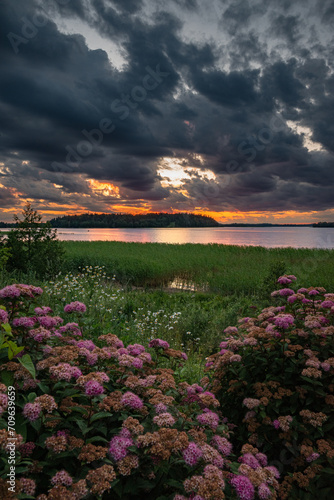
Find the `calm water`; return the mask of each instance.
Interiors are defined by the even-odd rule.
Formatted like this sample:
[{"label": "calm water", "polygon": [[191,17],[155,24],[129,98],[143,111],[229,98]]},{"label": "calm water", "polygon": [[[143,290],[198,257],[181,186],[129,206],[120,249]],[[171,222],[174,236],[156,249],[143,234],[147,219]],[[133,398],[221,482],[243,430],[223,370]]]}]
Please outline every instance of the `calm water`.
[{"label": "calm water", "polygon": [[62,240],[74,240],[91,241],[100,240],[134,242],[148,242],[181,244],[186,243],[200,243],[204,244],[213,243],[235,245],[247,245],[271,247],[288,247],[327,248],[334,249],[334,228],[291,227],[243,228],[234,228],[224,227],[222,228],[165,228],[133,229],[120,229],[116,228],[108,229],[58,229],[58,237]]}]

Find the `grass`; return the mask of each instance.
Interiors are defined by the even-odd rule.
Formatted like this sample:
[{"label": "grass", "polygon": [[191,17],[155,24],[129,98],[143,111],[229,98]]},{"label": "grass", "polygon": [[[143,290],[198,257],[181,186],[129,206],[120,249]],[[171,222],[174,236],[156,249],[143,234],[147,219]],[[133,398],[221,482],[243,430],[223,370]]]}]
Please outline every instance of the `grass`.
[{"label": "grass", "polygon": [[261,294],[266,283],[268,284],[275,269],[281,274],[285,272],[298,276],[300,282],[334,289],[334,250],[281,248],[268,249],[263,247],[219,245],[186,244],[180,245],[153,243],[143,243],[107,242],[102,241],[86,242],[71,241],[64,243],[66,254],[66,271],[76,271],[81,267],[89,265],[103,265],[108,273],[115,276],[117,281],[123,284],[148,287],[163,287],[177,278],[194,282],[199,286],[206,285],[210,291],[224,295],[239,294],[246,295]]}]

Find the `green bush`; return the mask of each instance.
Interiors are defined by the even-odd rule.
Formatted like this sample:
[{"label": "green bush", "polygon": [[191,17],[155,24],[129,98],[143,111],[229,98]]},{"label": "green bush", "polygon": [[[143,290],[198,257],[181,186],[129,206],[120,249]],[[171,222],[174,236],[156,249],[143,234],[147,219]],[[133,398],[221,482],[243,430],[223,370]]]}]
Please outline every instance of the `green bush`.
[{"label": "green bush", "polygon": [[23,273],[33,272],[38,278],[55,275],[60,270],[63,263],[64,253],[63,246],[61,242],[57,240],[57,234],[55,229],[52,229],[49,223],[41,224],[42,217],[28,203],[22,213],[23,217],[21,220],[17,215],[13,218],[18,225],[8,233],[7,238],[2,240],[1,244],[2,248],[2,253],[7,249],[6,267],[9,272],[14,271],[19,271]]}]

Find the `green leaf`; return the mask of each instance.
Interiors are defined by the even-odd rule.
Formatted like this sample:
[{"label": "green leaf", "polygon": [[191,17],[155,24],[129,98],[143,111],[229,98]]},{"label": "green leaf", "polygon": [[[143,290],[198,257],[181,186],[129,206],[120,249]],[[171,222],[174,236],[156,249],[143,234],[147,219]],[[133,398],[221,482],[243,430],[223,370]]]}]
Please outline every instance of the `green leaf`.
[{"label": "green leaf", "polygon": [[95,436],[86,440],[86,443],[90,443],[99,442],[107,443],[111,440],[109,440],[103,437],[99,436]]},{"label": "green leaf", "polygon": [[91,417],[90,421],[93,422],[100,419],[108,417],[113,416],[113,413],[107,412],[100,412],[95,414]]},{"label": "green leaf", "polygon": [[7,334],[11,334],[12,328],[11,330],[11,326],[7,323],[3,323],[2,326],[2,327],[6,332]]},{"label": "green leaf", "polygon": [[22,414],[16,414],[15,417],[15,432],[22,435],[24,441],[26,441],[27,433],[27,425],[25,419]]},{"label": "green leaf", "polygon": [[35,367],[33,363],[29,354],[25,354],[21,357],[23,358],[18,358],[19,362],[25,367],[35,380],[36,378],[36,374]]},{"label": "green leaf", "polygon": [[5,370],[1,372],[1,379],[4,384],[8,387],[13,385],[14,381],[14,373],[6,370]]}]

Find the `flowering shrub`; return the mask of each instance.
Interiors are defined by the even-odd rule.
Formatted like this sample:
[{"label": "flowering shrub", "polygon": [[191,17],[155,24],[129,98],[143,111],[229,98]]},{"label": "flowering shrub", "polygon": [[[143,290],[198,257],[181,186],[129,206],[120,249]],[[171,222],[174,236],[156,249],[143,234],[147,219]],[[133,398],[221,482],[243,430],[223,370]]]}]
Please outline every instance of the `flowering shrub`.
[{"label": "flowering shrub", "polygon": [[[280,304],[266,308],[257,317],[240,319],[238,328],[230,326],[226,329],[220,352],[209,357],[206,364],[211,384],[211,390],[221,403],[221,411],[235,429],[233,441],[236,453],[239,449],[245,450],[245,444],[250,447],[251,455],[243,455],[239,471],[254,484],[253,477],[258,465],[256,461],[262,463],[258,455],[266,454],[269,463],[279,469],[281,476],[278,499],[326,499],[334,497],[333,481],[334,477],[334,350],[333,342],[334,328],[334,295],[321,287],[300,288],[296,287],[296,276],[286,274],[278,279],[279,289],[273,292],[272,296]],[[242,490],[247,483],[245,478],[236,477],[231,480],[237,491]],[[258,488],[259,498],[270,498],[265,485]]]},{"label": "flowering shrub", "polygon": [[[279,474],[277,469],[268,463],[267,456],[246,442],[238,455],[233,455],[231,424],[227,424],[216,396],[201,385],[184,382],[177,385],[172,369],[159,366],[161,356],[179,365],[185,361],[187,355],[169,347],[168,343],[160,339],[153,339],[148,350],[141,344],[124,345],[118,337],[111,333],[99,336],[97,340],[84,339],[79,324],[54,316],[50,308],[40,303],[42,290],[26,285],[12,285],[0,291],[1,300],[6,308],[1,314],[2,321],[8,321],[12,328],[12,335],[17,345],[24,345],[23,355],[30,355],[37,372],[19,362],[21,353],[1,364],[0,403],[1,424],[0,431],[0,456],[5,466],[0,475],[0,498],[73,499],[105,498],[167,500],[218,500],[226,497],[231,499],[276,498]],[[83,303],[76,301],[64,306],[64,315],[83,314],[86,308]],[[15,391],[15,431],[7,427],[9,415],[14,413],[7,397]],[[8,450],[15,459],[16,478],[11,479]],[[314,419],[313,415],[305,414],[305,419]]]}]

